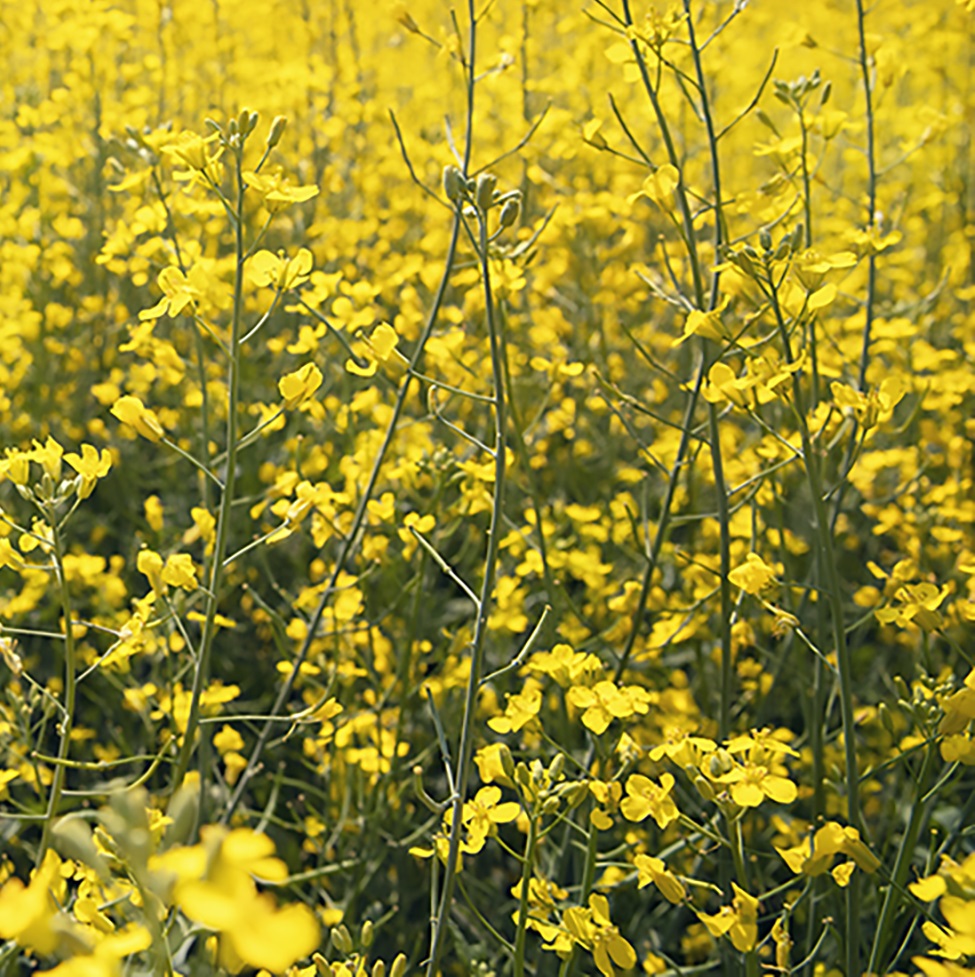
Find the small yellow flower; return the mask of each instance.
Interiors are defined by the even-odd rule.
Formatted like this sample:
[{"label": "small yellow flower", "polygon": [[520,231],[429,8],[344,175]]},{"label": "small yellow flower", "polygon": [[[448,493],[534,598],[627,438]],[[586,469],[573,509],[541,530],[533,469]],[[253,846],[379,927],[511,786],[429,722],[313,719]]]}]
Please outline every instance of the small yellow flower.
[{"label": "small yellow flower", "polygon": [[638,854],[633,861],[638,873],[638,887],[643,888],[652,882],[666,899],[674,904],[681,904],[686,898],[686,891],[680,880],[671,872],[667,868],[663,860],[643,854]]},{"label": "small yellow flower", "polygon": [[311,397],[322,384],[323,376],[318,367],[313,363],[307,363],[294,372],[284,375],[278,383],[278,387],[284,401],[284,409],[292,409]]},{"label": "small yellow flower", "polygon": [[282,291],[296,287],[308,280],[313,266],[313,254],[306,248],[301,248],[293,258],[287,259],[283,253],[277,255],[267,250],[261,250],[254,254],[248,267],[248,276],[253,283],[259,286],[272,286]]},{"label": "small yellow flower", "polygon": [[746,556],[746,562],[740,565],[729,572],[728,578],[731,583],[753,596],[757,596],[775,583],[775,573],[772,567],[768,566],[757,553],[751,552]]},{"label": "small yellow flower", "polygon": [[119,398],[111,408],[111,412],[117,419],[133,428],[140,435],[153,442],[159,442],[164,436],[164,430],[156,414],[144,405],[140,399],[134,396],[125,395]]},{"label": "small yellow flower", "polygon": [[88,498],[92,493],[98,479],[104,477],[109,472],[112,462],[110,453],[104,448],[100,454],[96,448],[88,444],[82,444],[81,449],[81,454],[69,453],[64,456],[64,461],[73,468],[80,476],[78,495],[80,499]]},{"label": "small yellow flower", "polygon": [[369,377],[375,374],[379,365],[387,362],[394,353],[398,340],[395,330],[387,323],[380,323],[373,331],[370,337],[361,339],[353,344],[353,351],[366,363],[362,365],[352,358],[347,359],[345,366],[349,373],[363,377]]},{"label": "small yellow flower", "polygon": [[621,813],[628,820],[636,822],[643,821],[648,815],[652,816],[660,828],[664,829],[681,815],[670,794],[675,784],[675,778],[669,773],[665,773],[661,776],[659,785],[644,775],[634,774],[628,777],[626,784],[627,797],[620,804]]}]

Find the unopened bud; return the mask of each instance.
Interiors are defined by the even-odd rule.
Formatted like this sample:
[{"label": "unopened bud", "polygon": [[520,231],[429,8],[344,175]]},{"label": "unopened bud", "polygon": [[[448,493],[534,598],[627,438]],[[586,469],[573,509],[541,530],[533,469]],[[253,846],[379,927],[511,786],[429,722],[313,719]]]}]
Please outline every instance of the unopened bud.
[{"label": "unopened bud", "polygon": [[520,213],[520,200],[516,197],[512,197],[505,201],[500,213],[499,222],[501,228],[507,228],[513,225],[517,220]]},{"label": "unopened bud", "polygon": [[745,274],[751,277],[756,277],[755,268],[749,256],[742,251],[738,252],[734,252],[729,255],[729,260]]},{"label": "unopened bud", "polygon": [[762,248],[767,252],[771,249],[772,243],[771,235],[767,228],[762,228],[759,234],[759,241]]},{"label": "unopened bud", "polygon": [[406,971],[407,959],[404,953],[399,953],[394,959],[390,969],[390,973],[389,977],[403,977]]},{"label": "unopened bud", "polygon": [[893,737],[895,733],[893,717],[891,711],[886,702],[880,702],[878,709],[879,717],[882,725],[887,733]]},{"label": "unopened bud", "polygon": [[374,923],[370,920],[366,920],[362,925],[360,933],[360,944],[364,949],[368,949],[372,945],[374,938]]},{"label": "unopened bud", "polygon": [[340,924],[332,929],[330,935],[330,939],[333,946],[338,952],[347,955],[351,953],[353,949],[353,943],[351,935],[344,924]]},{"label": "unopened bud", "polygon": [[455,165],[449,165],[445,167],[443,174],[443,185],[444,191],[447,197],[451,202],[456,203],[460,200],[466,189],[466,184],[463,176],[460,170]]},{"label": "unopened bud", "polygon": [[371,977],[385,977],[386,967],[383,960],[380,959],[375,961],[371,973]]},{"label": "unopened bud", "polygon": [[501,766],[505,776],[514,782],[515,776],[515,767],[513,757],[509,747],[505,744],[501,744],[499,751],[499,757]]},{"label": "unopened bud", "polygon": [[708,771],[712,777],[720,777],[730,772],[734,766],[734,761],[730,754],[724,748],[720,748],[709,756],[708,761]]},{"label": "unopened bud", "polygon": [[706,778],[699,774],[692,779],[694,786],[703,799],[709,802],[714,802],[717,797],[713,788]]},{"label": "unopened bud", "polygon": [[333,977],[333,971],[329,963],[321,953],[317,952],[312,955],[312,960],[315,966],[317,974],[321,977]]},{"label": "unopened bud", "polygon": [[475,201],[478,208],[485,214],[491,208],[494,202],[494,194],[497,184],[497,179],[493,174],[487,173],[482,173],[477,178],[475,190]]},{"label": "unopened bud", "polygon": [[266,142],[266,146],[269,150],[275,148],[280,141],[287,125],[287,117],[278,114],[272,121],[268,134]]}]

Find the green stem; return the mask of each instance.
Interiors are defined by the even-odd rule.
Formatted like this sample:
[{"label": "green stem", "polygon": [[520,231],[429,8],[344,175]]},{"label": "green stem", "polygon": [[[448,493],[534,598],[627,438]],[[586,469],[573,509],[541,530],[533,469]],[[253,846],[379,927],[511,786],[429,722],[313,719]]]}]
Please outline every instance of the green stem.
[{"label": "green stem", "polygon": [[926,751],[921,771],[915,785],[915,793],[906,829],[901,839],[889,886],[886,892],[876,929],[867,969],[871,973],[879,972],[878,965],[882,963],[893,934],[890,932],[895,915],[902,899],[917,841],[921,828],[927,816],[929,805],[923,801],[937,749],[932,742]]},{"label": "green stem", "polygon": [[516,929],[514,960],[514,977],[525,977],[525,950],[530,891],[530,884],[533,874],[537,839],[538,823],[533,811],[530,816],[528,836],[526,842],[519,904]]},{"label": "green stem", "polygon": [[[242,145],[235,150],[235,174],[237,191],[236,208],[232,221],[235,234],[235,269],[228,374],[228,411],[226,435],[226,471],[217,519],[214,547],[208,570],[206,610],[191,694],[186,726],[171,783],[173,792],[182,784],[192,756],[201,715],[200,700],[209,678],[210,661],[214,639],[217,632],[216,616],[225,569],[224,563],[232,520],[238,444],[238,411],[241,349],[239,341],[242,326],[243,282],[246,253],[243,236],[243,208],[246,185],[242,173]],[[201,797],[205,796],[201,770]]]},{"label": "green stem", "polygon": [[53,774],[41,841],[35,865],[40,866],[50,845],[52,828],[62,797],[66,775],[71,732],[76,703],[77,689],[77,657],[75,640],[73,632],[70,597],[64,569],[64,549],[62,537],[53,512],[46,514],[51,525],[54,551],[53,555],[58,586],[64,631],[65,671],[64,704],[62,717],[58,726],[60,737],[59,748]]},{"label": "green stem", "polygon": [[[816,536],[824,579],[819,580],[820,598],[825,597],[828,602],[839,677],[839,694],[844,745],[848,820],[851,827],[860,830],[859,780],[855,738],[855,720],[853,710],[853,686],[851,656],[847,643],[839,575],[833,545],[832,528],[823,494],[819,454],[812,441],[806,418],[803,392],[798,371],[792,379],[795,414],[803,449],[803,460],[813,505]],[[847,932],[846,961],[848,974],[859,974],[859,877],[855,874],[846,890],[847,914]],[[770,285],[769,294],[778,327],[786,363],[794,363],[788,331],[775,287]],[[773,281],[769,272],[768,281]]]},{"label": "green stem", "polygon": [[453,897],[462,832],[462,811],[472,765],[475,715],[484,662],[485,643],[497,569],[506,472],[506,402],[501,344],[491,284],[487,232],[487,214],[479,214],[479,261],[484,290],[494,392],[495,437],[494,442],[494,485],[484,573],[472,645],[470,673],[465,700],[457,758],[456,786],[448,851],[441,897],[436,918],[433,923],[433,938],[427,970],[428,977],[435,977],[443,947],[447,922]]}]

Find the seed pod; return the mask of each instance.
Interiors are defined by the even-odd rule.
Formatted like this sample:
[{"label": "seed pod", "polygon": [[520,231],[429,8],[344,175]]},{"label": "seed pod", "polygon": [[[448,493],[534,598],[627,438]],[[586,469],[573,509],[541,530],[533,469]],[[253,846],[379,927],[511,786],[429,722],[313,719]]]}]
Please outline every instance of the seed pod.
[{"label": "seed pod", "polygon": [[493,174],[487,173],[482,173],[477,178],[475,190],[475,201],[478,208],[484,213],[490,210],[494,202],[494,194],[497,184],[497,179]]}]

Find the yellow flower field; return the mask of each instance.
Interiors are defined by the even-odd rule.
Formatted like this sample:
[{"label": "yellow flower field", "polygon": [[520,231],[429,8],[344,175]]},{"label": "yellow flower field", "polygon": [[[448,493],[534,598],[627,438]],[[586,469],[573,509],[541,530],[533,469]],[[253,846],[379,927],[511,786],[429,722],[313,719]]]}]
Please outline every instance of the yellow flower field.
[{"label": "yellow flower field", "polygon": [[622,974],[975,976],[975,453],[975,5],[969,0],[835,0],[797,5],[774,0],[391,1],[0,0],[0,768],[0,977],[253,974],[295,977],[615,977]]}]

